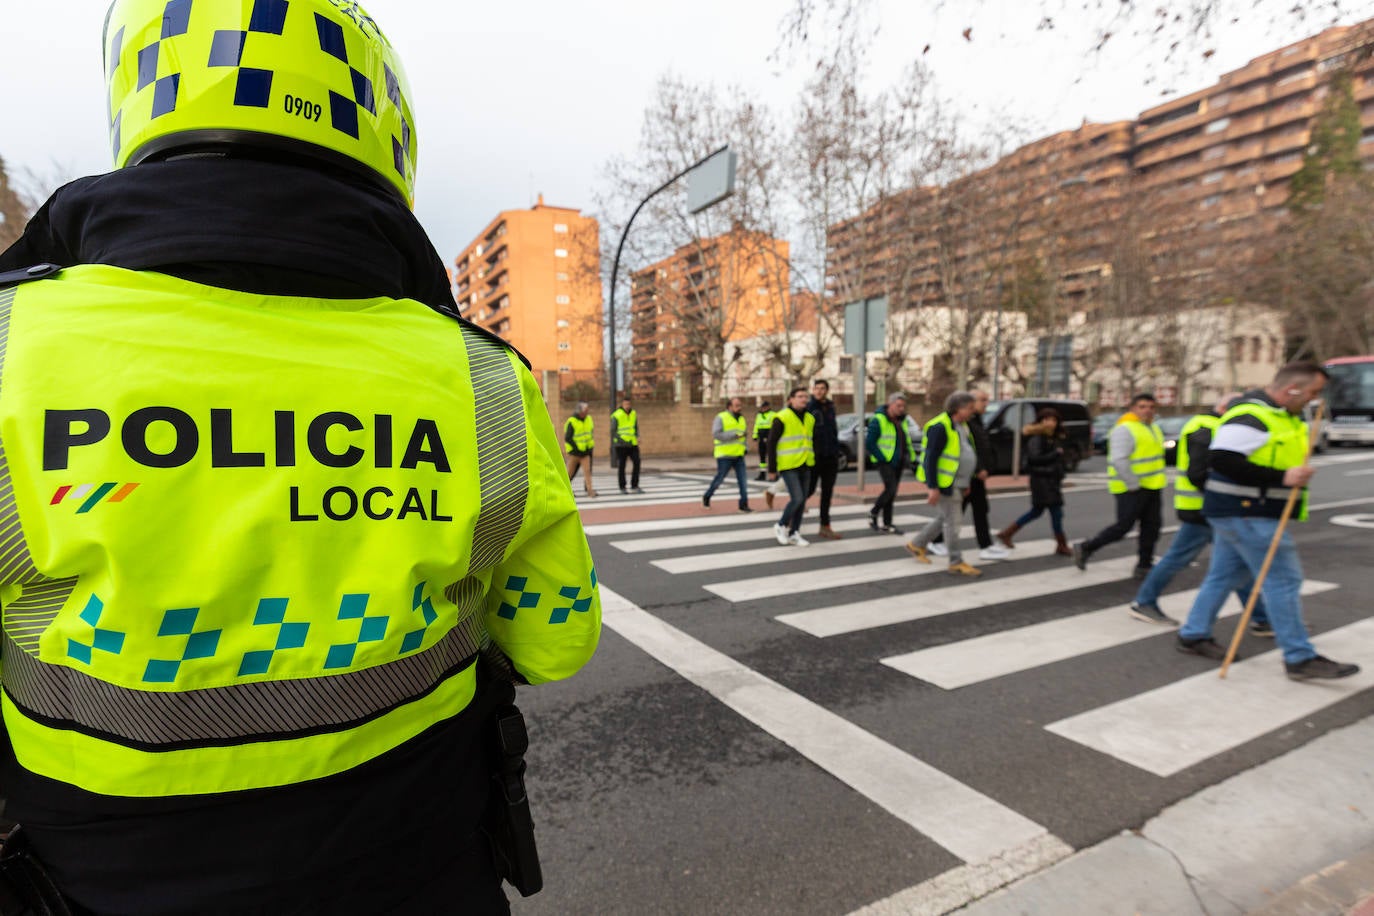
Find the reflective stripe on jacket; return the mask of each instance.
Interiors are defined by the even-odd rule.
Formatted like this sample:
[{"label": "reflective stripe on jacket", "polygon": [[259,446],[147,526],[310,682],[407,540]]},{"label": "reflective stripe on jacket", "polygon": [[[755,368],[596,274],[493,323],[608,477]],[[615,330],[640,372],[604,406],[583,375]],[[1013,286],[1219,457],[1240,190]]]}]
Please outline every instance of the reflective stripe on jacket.
[{"label": "reflective stripe on jacket", "polygon": [[814,466],[815,462],[813,443],[815,417],[807,411],[800,418],[790,407],[778,413],[776,422],[782,422],[782,435],[779,439],[775,458],[778,471],[789,470],[804,466]]},{"label": "reflective stripe on jacket", "polygon": [[[1248,401],[1235,406],[1219,419],[1219,426],[1231,418],[1241,415],[1254,416],[1264,424],[1268,432],[1267,442],[1248,456],[1250,462],[1258,466],[1282,471],[1303,465],[1307,461],[1309,445],[1309,426],[1301,417],[1281,408]],[[1216,475],[1210,475],[1205,485],[1205,492],[1225,494],[1259,502],[1277,500],[1281,502],[1289,498],[1291,488],[1282,486],[1262,488],[1237,484]],[[1301,521],[1307,518],[1308,494],[1306,488],[1302,488],[1292,518]]]},{"label": "reflective stripe on jacket", "polygon": [[413,300],[280,297],[227,291],[156,274],[86,265],[0,291],[0,435],[7,464],[0,468],[0,598],[3,602],[3,719],[19,766],[40,776],[106,796],[145,797],[206,794],[303,783],[363,765],[460,713],[474,695],[478,653],[509,663],[530,683],[566,677],[586,663],[598,641],[600,611],[596,578],[553,430],[534,379],[511,351]]},{"label": "reflective stripe on jacket", "polygon": [[[1148,427],[1139,422],[1127,420],[1120,423],[1132,433],[1133,447],[1130,457],[1131,472],[1136,475],[1141,490],[1162,490],[1167,483],[1162,429],[1153,422]],[[1109,491],[1114,494],[1122,494],[1128,491],[1127,483],[1121,479],[1113,463],[1115,456],[1109,455],[1108,474]]]}]

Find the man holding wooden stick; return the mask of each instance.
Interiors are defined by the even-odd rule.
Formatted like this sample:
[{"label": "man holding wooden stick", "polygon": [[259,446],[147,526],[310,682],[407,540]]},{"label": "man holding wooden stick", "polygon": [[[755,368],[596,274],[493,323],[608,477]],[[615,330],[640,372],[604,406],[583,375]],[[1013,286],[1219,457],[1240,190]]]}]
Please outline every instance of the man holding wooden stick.
[{"label": "man holding wooden stick", "polygon": [[[1299,521],[1306,519],[1307,496],[1305,489],[1315,470],[1307,461],[1309,444],[1307,424],[1300,418],[1303,407],[1323,390],[1328,375],[1317,362],[1294,362],[1282,367],[1267,387],[1250,391],[1222,417],[1209,452],[1209,474],[1205,486],[1203,513],[1215,533],[1210,567],[1188,617],[1178,632],[1177,648],[1181,652],[1216,660],[1225,659],[1226,652],[1212,637],[1212,627],[1228,593],[1262,577],[1262,594],[1289,679],[1297,680],[1346,678],[1360,671],[1358,665],[1339,663],[1318,654],[1311,644],[1302,617],[1301,598],[1302,572],[1293,538],[1284,529],[1286,506],[1293,488],[1300,488],[1292,514]],[[1273,546],[1267,575],[1260,573]]]}]

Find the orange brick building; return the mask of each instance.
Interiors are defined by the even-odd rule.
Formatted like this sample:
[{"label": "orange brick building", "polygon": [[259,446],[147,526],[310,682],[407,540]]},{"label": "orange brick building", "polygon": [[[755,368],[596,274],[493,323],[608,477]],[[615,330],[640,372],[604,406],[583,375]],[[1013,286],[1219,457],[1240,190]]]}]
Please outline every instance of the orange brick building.
[{"label": "orange brick building", "polygon": [[511,342],[530,361],[537,378],[543,370],[556,370],[566,378],[574,375],[591,376],[604,370],[602,297],[598,222],[574,209],[545,205],[541,194],[534,208],[502,212],[457,256],[453,273],[455,298],[463,316]]}]

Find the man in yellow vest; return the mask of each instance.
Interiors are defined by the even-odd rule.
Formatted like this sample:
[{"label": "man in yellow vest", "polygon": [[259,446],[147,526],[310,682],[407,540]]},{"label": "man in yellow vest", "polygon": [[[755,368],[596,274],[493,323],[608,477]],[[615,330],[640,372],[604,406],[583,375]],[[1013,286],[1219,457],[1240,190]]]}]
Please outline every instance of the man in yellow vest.
[{"label": "man in yellow vest", "polygon": [[893,513],[903,471],[908,465],[916,462],[915,449],[909,438],[907,428],[907,402],[904,393],[897,392],[888,396],[886,405],[875,412],[866,429],[865,446],[867,453],[873,455],[883,486],[883,491],[875,501],[870,512],[869,527],[876,531],[900,535],[905,532],[893,524]]},{"label": "man in yellow vest", "polygon": [[[1202,512],[1203,497],[1202,492],[1208,473],[1208,454],[1213,434],[1221,417],[1234,401],[1240,401],[1240,394],[1233,392],[1220,399],[1213,412],[1198,414],[1188,421],[1178,435],[1174,503],[1180,526],[1165,554],[1145,578],[1130,606],[1130,615],[1147,622],[1173,627],[1178,624],[1158,607],[1159,596],[1177,574],[1191,564],[1212,539],[1212,530]],[[1260,636],[1273,636],[1261,598],[1252,615],[1251,631]],[[1243,605],[1249,599],[1249,586],[1236,591]]]},{"label": "man in yellow vest", "polygon": [[747,424],[742,415],[743,401],[738,397],[731,397],[728,402],[726,410],[721,412],[714,418],[712,431],[715,457],[717,466],[715,475],[702,498],[703,507],[709,507],[712,495],[731,471],[735,474],[739,492],[738,509],[742,512],[752,512],[748,499],[747,469],[745,459],[747,448]]},{"label": "man in yellow vest", "polygon": [[619,489],[622,494],[627,494],[626,463],[628,459],[632,464],[632,475],[629,482],[634,493],[639,494],[644,492],[639,486],[640,467],[639,436],[641,431],[638,421],[638,416],[630,397],[627,393],[622,399],[621,405],[611,416],[611,431],[612,449],[617,468]]},{"label": "man in yellow vest", "polygon": [[769,432],[776,416],[768,400],[763,400],[755,417],[752,433],[752,437],[756,440],[759,459],[759,468],[757,479],[762,481],[767,479]]},{"label": "man in yellow vest", "polygon": [[596,498],[598,494],[594,490],[593,480],[594,421],[589,412],[588,402],[579,402],[575,414],[566,419],[564,431],[564,446],[566,454],[566,469],[570,483],[576,477],[579,469],[583,469],[584,491],[589,498]]},{"label": "man in yellow vest", "polygon": [[1212,441],[1202,510],[1215,535],[1209,569],[1188,616],[1177,635],[1177,651],[1220,661],[1227,652],[1211,637],[1215,619],[1228,593],[1254,581],[1262,567],[1269,566],[1262,585],[1262,594],[1287,675],[1292,680],[1339,679],[1359,673],[1359,665],[1336,662],[1315,652],[1302,618],[1301,588],[1304,577],[1291,533],[1284,529],[1270,561],[1269,552],[1293,488],[1299,488],[1291,520],[1304,521],[1307,514],[1307,486],[1315,471],[1308,462],[1309,434],[1301,409],[1322,392],[1328,378],[1325,368],[1314,362],[1294,362],[1281,368],[1267,387],[1246,392],[1242,401],[1223,414]]},{"label": "man in yellow vest", "polygon": [[1162,523],[1162,493],[1167,481],[1163,434],[1156,422],[1157,401],[1151,393],[1140,393],[1131,398],[1128,411],[1118,421],[1109,438],[1108,453],[1108,485],[1115,501],[1116,521],[1092,537],[1073,546],[1074,561],[1080,570],[1085,569],[1090,556],[1102,547],[1122,539],[1139,523],[1138,559],[1134,574],[1137,579],[1144,579],[1153,565],[1153,553]]},{"label": "man in yellow vest", "polygon": [[412,212],[417,140],[404,70],[382,31],[355,5],[320,1],[115,0],[102,38],[114,171],[59,188],[0,259],[0,526],[6,533],[0,585],[4,637],[0,783],[25,842],[6,840],[7,876],[14,846],[37,858],[76,913],[508,913],[483,814],[509,807],[492,778],[512,775],[494,729],[519,737],[507,709],[512,685],[568,678],[593,655],[601,622],[596,575],[544,402],[526,363],[504,341],[458,318],[444,266]]},{"label": "man in yellow vest", "polygon": [[919,562],[930,564],[928,545],[936,534],[942,532],[948,552],[948,570],[951,574],[968,577],[979,577],[983,571],[963,561],[959,538],[959,530],[963,510],[961,501],[969,487],[977,466],[977,456],[968,423],[977,408],[974,394],[958,390],[947,397],[944,411],[925,424],[917,477],[927,488],[927,503],[938,508],[939,516],[927,524],[904,548]]}]

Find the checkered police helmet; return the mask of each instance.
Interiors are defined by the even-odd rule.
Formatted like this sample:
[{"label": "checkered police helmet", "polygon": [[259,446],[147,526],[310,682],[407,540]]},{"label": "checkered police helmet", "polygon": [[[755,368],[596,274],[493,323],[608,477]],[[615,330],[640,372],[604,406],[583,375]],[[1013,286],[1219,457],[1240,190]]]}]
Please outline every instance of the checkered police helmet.
[{"label": "checkered police helmet", "polygon": [[417,145],[407,83],[397,55],[375,22],[352,0],[114,0],[107,15],[103,40],[108,91],[111,142],[116,169],[133,165],[171,151],[237,145],[274,149],[327,160],[377,178],[413,206]]}]

